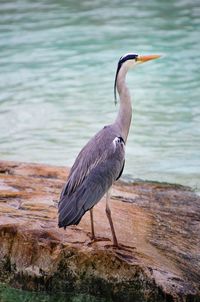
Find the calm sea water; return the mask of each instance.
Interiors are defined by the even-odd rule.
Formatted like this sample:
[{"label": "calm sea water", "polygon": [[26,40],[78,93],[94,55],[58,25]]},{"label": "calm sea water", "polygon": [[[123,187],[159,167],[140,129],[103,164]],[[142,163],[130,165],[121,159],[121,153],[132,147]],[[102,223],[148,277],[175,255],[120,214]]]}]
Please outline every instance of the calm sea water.
[{"label": "calm sea water", "polygon": [[119,108],[114,106],[113,93],[113,85],[116,66],[120,56],[128,52],[134,52],[140,54],[163,54],[161,59],[144,64],[129,72],[127,80],[133,100],[133,119],[127,146],[126,165],[124,174],[135,178],[182,183],[195,187],[200,186],[200,40],[200,4],[199,0],[140,1],[67,0],[63,1],[28,0],[8,1],[0,0],[0,159],[41,162],[71,166],[81,147],[103,126],[113,121]]}]

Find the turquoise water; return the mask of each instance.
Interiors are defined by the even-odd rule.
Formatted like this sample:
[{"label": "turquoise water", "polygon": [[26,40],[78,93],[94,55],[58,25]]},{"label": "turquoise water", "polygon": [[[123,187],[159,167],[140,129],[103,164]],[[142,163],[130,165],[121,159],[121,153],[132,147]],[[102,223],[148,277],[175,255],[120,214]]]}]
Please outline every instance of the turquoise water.
[{"label": "turquoise water", "polygon": [[113,83],[118,58],[125,53],[132,52],[143,54],[163,54],[161,59],[144,64],[129,72],[127,80],[133,100],[133,119],[127,146],[125,174],[135,178],[174,182],[200,187],[200,37],[200,2],[191,0],[170,1],[116,1],[84,1],[71,0],[67,1],[32,1],[28,0],[8,1],[0,0],[0,159],[42,162],[70,166],[81,148],[93,134],[104,125],[113,122],[118,108],[114,106],[113,93]]}]

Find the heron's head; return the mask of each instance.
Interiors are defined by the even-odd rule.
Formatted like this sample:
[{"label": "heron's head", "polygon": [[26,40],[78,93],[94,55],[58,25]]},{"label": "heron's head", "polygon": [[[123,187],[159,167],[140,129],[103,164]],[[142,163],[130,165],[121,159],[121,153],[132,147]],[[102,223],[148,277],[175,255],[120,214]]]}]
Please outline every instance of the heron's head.
[{"label": "heron's head", "polygon": [[128,53],[121,57],[120,57],[117,68],[115,79],[114,89],[115,103],[117,99],[116,94],[116,89],[117,79],[119,72],[123,65],[127,71],[130,68],[132,68],[139,64],[146,62],[150,60],[156,59],[160,57],[160,55],[140,55],[132,53]]}]

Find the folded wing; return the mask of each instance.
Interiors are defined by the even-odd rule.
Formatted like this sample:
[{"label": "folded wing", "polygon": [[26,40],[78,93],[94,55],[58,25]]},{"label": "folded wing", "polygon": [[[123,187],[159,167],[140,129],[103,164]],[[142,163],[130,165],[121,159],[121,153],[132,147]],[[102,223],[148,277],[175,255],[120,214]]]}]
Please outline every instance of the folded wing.
[{"label": "folded wing", "polygon": [[92,208],[103,196],[107,190],[111,187],[112,183],[121,175],[124,164],[124,159],[125,153],[124,148],[124,144],[117,144],[117,148],[113,141],[111,141],[103,150],[100,155],[97,151],[96,158],[88,168],[85,173],[81,181],[75,182],[75,190],[74,186],[69,193],[69,185],[70,177],[68,182],[61,195],[59,206],[59,227],[65,227],[72,224],[78,224],[85,212]]}]

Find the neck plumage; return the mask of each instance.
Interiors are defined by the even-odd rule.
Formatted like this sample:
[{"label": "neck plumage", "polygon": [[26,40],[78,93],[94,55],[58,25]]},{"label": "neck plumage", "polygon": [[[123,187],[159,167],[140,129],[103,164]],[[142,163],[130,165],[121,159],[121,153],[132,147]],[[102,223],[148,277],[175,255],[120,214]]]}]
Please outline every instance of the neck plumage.
[{"label": "neck plumage", "polygon": [[117,78],[117,89],[119,94],[120,100],[120,105],[117,117],[114,124],[119,128],[120,134],[124,140],[126,142],[128,135],[132,117],[132,111],[131,100],[129,90],[125,82],[127,72],[128,68],[125,63],[124,65],[122,65],[119,71]]}]

